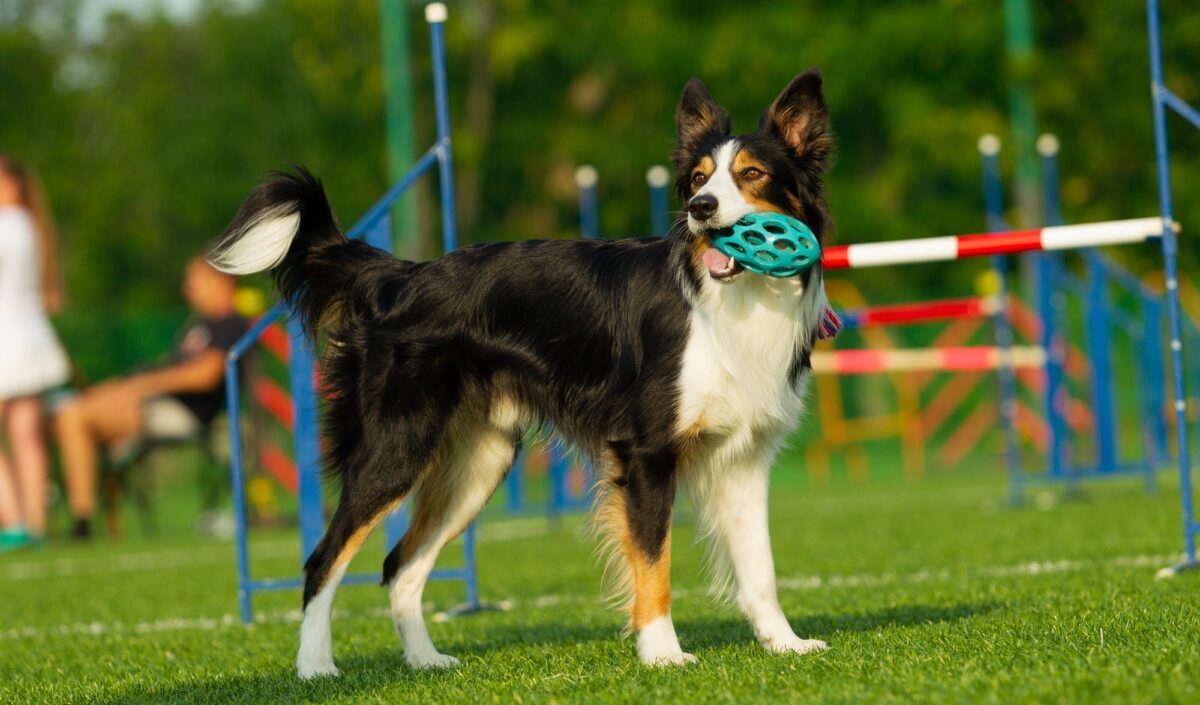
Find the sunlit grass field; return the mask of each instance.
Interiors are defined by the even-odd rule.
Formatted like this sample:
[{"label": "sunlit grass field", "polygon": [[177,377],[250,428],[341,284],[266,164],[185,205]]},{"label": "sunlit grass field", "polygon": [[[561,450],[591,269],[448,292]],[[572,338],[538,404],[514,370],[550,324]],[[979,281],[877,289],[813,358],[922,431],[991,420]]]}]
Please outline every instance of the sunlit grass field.
[{"label": "sunlit grass field", "polygon": [[[293,674],[300,594],[289,591],[255,598],[257,623],[245,628],[236,617],[234,556],[232,544],[180,537],[52,547],[0,557],[0,703],[184,703],[319,702],[528,703],[547,702],[1200,703],[1200,575],[1155,582],[1154,570],[1180,558],[1177,489],[1166,474],[1157,493],[1148,497],[1137,480],[1088,485],[1078,497],[1034,492],[1023,507],[1010,507],[999,473],[978,471],[911,482],[884,480],[865,487],[813,487],[793,468],[781,467],[775,475],[772,525],[782,601],[798,633],[830,642],[828,653],[784,658],[764,653],[735,609],[710,601],[685,504],[674,534],[674,618],[685,649],[698,655],[700,664],[653,671],[637,662],[633,639],[621,639],[622,618],[602,605],[599,568],[579,515],[554,524],[543,518],[510,519],[493,510],[481,528],[480,579],[484,600],[505,609],[430,623],[438,648],[463,660],[459,669],[415,673],[404,664],[380,587],[344,586],[338,597],[333,639],[341,677],[301,683]],[[289,576],[299,572],[296,536],[276,531],[256,536],[253,547],[255,576]],[[425,593],[431,611],[452,607],[463,598],[461,584],[438,583]],[[373,539],[352,569],[375,573],[383,557],[382,539]],[[454,547],[443,558],[448,566],[461,558]]]}]

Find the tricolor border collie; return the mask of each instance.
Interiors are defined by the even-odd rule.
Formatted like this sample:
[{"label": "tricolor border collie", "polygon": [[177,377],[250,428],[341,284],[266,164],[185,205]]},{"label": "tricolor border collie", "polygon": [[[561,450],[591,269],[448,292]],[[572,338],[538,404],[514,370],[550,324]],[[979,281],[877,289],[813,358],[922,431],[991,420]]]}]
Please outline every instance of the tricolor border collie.
[{"label": "tricolor border collie", "polygon": [[736,598],[763,647],[775,653],[808,653],[827,645],[795,635],[778,603],[767,519],[768,474],[775,454],[802,412],[811,352],[827,308],[820,266],[786,279],[752,274],[710,246],[706,233],[752,212],[777,211],[803,220],[819,238],[831,228],[822,179],[831,157],[832,141],[820,74],[813,69],[794,78],[763,115],[755,132],[733,136],[729,116],[697,78],[687,83],[677,110],[676,189],[688,212],[665,238],[630,241],[533,241],[477,245],[428,262],[406,262],[342,234],[319,181],[303,169],[280,175],[254,189],[210,255],[216,266],[235,275],[272,269],[278,287],[323,349],[327,472],[341,483],[340,501],[322,540],[307,562],[297,671],[302,678],[335,674],[330,623],[333,597],[349,563],[375,525],[407,497],[412,497],[411,528],[385,559],[382,578],[408,663],[417,668],[449,667],[458,661],[437,651],[429,636],[420,610],[423,589],[439,551],[474,519],[508,471],[528,429],[544,423],[595,460],[598,467],[597,525],[613,552],[640,659],[648,665],[681,664],[696,660],[681,648],[670,614],[671,516],[677,485],[688,491],[718,561],[718,585],[736,578]]}]

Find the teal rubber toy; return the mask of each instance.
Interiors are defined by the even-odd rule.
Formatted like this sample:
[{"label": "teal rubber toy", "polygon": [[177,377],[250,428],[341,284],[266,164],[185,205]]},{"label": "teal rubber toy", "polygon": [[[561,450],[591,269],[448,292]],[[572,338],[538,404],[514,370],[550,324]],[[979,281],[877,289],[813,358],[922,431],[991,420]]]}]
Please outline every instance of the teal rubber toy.
[{"label": "teal rubber toy", "polygon": [[750,271],[775,277],[788,277],[807,270],[819,262],[821,254],[820,245],[810,228],[798,219],[778,213],[762,212],[749,214],[740,219],[732,226],[710,232],[709,237],[714,247]]}]

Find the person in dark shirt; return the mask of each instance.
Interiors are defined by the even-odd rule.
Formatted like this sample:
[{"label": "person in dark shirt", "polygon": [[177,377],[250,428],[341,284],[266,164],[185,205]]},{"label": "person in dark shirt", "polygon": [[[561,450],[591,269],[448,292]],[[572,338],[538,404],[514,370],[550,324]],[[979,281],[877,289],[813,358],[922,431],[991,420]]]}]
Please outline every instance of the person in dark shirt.
[{"label": "person in dark shirt", "polygon": [[234,278],[213,268],[199,256],[188,263],[181,292],[196,316],[190,320],[166,365],[148,371],[100,382],[64,404],[55,414],[55,428],[61,452],[70,511],[75,521],[74,535],[85,538],[91,531],[90,523],[96,508],[99,446],[111,449],[140,440],[171,440],[191,437],[208,424],[224,405],[224,360],[227,351],[247,329],[248,322],[234,311]]}]

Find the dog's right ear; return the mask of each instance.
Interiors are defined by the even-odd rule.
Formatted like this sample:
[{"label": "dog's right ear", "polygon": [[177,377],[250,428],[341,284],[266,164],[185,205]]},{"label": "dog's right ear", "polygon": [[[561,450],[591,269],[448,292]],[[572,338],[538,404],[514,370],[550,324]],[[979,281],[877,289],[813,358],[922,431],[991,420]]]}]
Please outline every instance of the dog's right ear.
[{"label": "dog's right ear", "polygon": [[704,83],[698,78],[693,77],[685,85],[676,114],[678,147],[681,152],[689,152],[696,148],[704,138],[711,134],[728,135],[732,129],[728,112],[713,100]]}]

